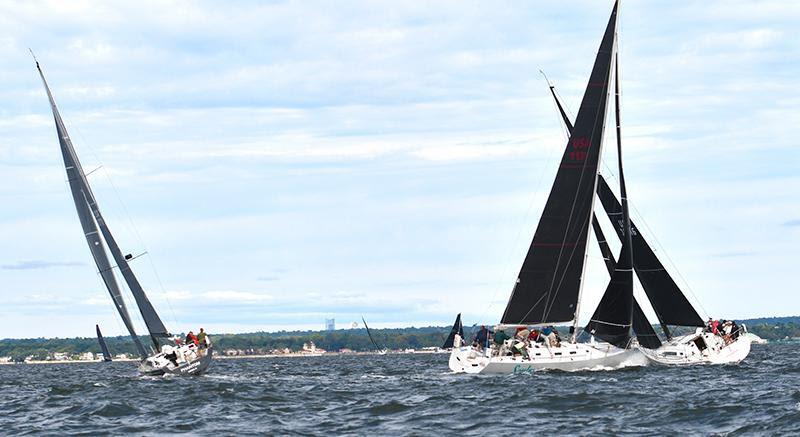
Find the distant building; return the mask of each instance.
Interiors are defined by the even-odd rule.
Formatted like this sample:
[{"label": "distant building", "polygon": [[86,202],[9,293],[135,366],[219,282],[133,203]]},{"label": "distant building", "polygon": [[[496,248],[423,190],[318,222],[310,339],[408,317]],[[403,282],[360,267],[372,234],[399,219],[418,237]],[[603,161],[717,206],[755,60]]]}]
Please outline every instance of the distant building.
[{"label": "distant building", "polygon": [[335,319],[333,318],[329,319],[326,319],[325,321],[326,331],[334,331],[335,329]]},{"label": "distant building", "polygon": [[56,352],[52,354],[52,360],[59,361],[64,361],[69,360],[70,356],[66,353],[60,352]]},{"label": "distant building", "polygon": [[84,352],[79,356],[79,360],[86,361],[92,361],[95,359],[95,355],[91,352]]}]

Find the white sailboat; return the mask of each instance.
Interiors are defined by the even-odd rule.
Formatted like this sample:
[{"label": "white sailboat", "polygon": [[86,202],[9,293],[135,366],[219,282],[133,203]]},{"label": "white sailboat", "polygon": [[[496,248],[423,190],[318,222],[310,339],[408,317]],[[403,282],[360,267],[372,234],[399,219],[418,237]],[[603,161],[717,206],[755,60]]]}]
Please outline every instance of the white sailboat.
[{"label": "white sailboat", "polygon": [[[646,361],[634,344],[631,334],[634,312],[631,248],[630,241],[623,243],[622,256],[612,272],[612,277],[598,306],[585,329],[594,336],[589,343],[578,343],[576,330],[581,299],[585,257],[594,202],[598,162],[601,155],[613,60],[615,59],[617,5],[615,4],[603,37],[579,111],[541,218],[500,323],[494,330],[519,329],[526,333],[528,328],[571,323],[569,340],[540,342],[512,338],[497,342],[482,338],[480,344],[463,345],[461,336],[457,334],[449,362],[450,370],[459,373],[502,374],[531,372],[548,368],[567,371],[616,368],[628,365],[645,365]],[[621,152],[617,122],[617,143],[621,167]],[[620,189],[625,190],[623,177]]]},{"label": "white sailboat", "polygon": [[[749,353],[752,339],[745,326],[734,326],[732,332],[715,333],[702,319],[663,265],[628,215],[624,190],[622,194],[622,205],[602,175],[598,175],[597,194],[619,238],[624,242],[628,241],[632,250],[632,265],[641,285],[657,317],[666,341],[662,340],[656,333],[637,301],[634,298],[633,329],[636,335],[639,349],[653,363],[666,365],[715,364],[737,363],[746,358]],[[609,273],[613,276],[617,262],[594,215],[592,225]],[[573,125],[563,108],[551,84],[550,90],[568,131],[572,132]],[[675,336],[670,327],[695,327],[691,334]],[[620,162],[620,176],[622,179],[622,167]]]},{"label": "white sailboat", "polygon": [[[195,344],[166,345],[162,346],[159,340],[173,337],[166,328],[129,265],[130,255],[124,255],[104,219],[73,146],[52,94],[37,60],[36,66],[45,87],[54,118],[62,155],[75,207],[87,242],[100,275],[124,324],[132,339],[141,358],[139,369],[140,373],[147,375],[175,374],[180,375],[197,375],[203,373],[208,367],[212,358],[212,348],[200,349]],[[151,338],[153,346],[153,353],[147,353],[135,330],[113,271],[114,267],[118,268],[136,302]],[[105,248],[111,252],[116,266],[112,266]]]}]

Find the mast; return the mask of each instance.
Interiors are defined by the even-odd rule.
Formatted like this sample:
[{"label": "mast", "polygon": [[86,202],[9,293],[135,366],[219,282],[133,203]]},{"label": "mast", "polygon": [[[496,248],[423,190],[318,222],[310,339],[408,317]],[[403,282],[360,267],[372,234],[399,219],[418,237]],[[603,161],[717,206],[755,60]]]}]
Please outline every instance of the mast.
[{"label": "mast", "polygon": [[626,187],[624,175],[622,154],[621,137],[620,109],[619,96],[620,95],[618,53],[615,56],[615,109],[616,135],[618,158],[618,163],[621,197],[623,213],[624,239],[624,244],[629,248],[627,252],[627,258],[624,262],[626,267],[631,271],[633,267],[633,261],[631,224]]},{"label": "mast", "polygon": [[615,266],[608,286],[597,308],[584,329],[589,333],[621,348],[627,348],[631,335],[634,309],[633,288],[633,257],[629,215],[628,217],[627,195],[624,178],[622,158],[619,93],[618,55],[615,55],[615,113],[618,162],[620,177],[620,186],[623,202],[623,217],[624,235],[622,247],[619,259]]},{"label": "mast", "polygon": [[57,107],[53,96],[38,62],[34,59],[39,73],[46,91],[54,118],[66,172],[73,200],[85,238],[100,275],[125,326],[134,343],[139,354],[143,359],[147,357],[147,353],[144,348],[136,333],[106,252],[98,228],[88,204],[93,195],[86,181],[86,176],[76,155],[70,138]]},{"label": "mast", "polygon": [[616,3],[604,33],[573,129],[561,160],[559,168],[533,239],[500,322],[505,325],[534,325],[576,322],[582,288],[589,223],[593,207],[598,162],[602,148],[609,88],[609,79],[615,38],[617,9]]}]

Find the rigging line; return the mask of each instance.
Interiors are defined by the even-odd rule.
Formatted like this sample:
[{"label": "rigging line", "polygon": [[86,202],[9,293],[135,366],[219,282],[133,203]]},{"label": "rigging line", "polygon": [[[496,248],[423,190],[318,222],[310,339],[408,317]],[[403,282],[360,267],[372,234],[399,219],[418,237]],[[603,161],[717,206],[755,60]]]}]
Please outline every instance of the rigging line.
[{"label": "rigging line", "polygon": [[[102,169],[106,179],[111,187],[118,203],[122,209],[125,217],[139,245],[144,248],[144,252],[148,254],[147,258],[159,286],[162,295],[169,309],[172,318],[173,326],[178,326],[177,319],[173,307],[164,287],[148,249],[125,203],[120,195],[119,191],[114,183],[108,170],[102,164],[92,171],[93,172]],[[84,137],[81,130],[77,126],[73,126],[74,130],[78,133],[82,143],[88,148],[90,152],[98,162],[102,162],[94,149]],[[117,214],[113,214],[118,219]]]}]

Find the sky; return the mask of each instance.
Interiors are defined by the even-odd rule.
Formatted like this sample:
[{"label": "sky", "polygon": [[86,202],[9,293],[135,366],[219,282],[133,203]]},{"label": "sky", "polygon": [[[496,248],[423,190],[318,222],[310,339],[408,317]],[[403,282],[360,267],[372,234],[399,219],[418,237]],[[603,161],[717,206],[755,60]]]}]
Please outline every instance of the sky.
[{"label": "sky", "polygon": [[[363,317],[374,327],[448,325],[462,311],[465,324],[498,322],[536,227],[567,138],[540,71],[544,70],[574,117],[613,2],[588,0],[571,2],[475,1],[401,2],[324,1],[226,2],[163,1],[113,2],[0,2],[0,312],[0,338],[92,336],[97,322],[108,336],[125,333],[83,240],[66,181],[50,109],[28,48],[36,52],[104,215],[125,252],[140,256],[131,264],[169,328],[178,333],[203,326],[211,333],[322,329],[327,317],[346,328]],[[619,30],[623,144],[627,185],[635,221],[703,317],[739,318],[800,315],[800,295],[795,274],[800,243],[800,151],[790,127],[800,125],[800,40],[796,35],[800,3],[779,1],[628,1],[621,4]],[[590,243],[581,320],[590,316],[608,280],[599,252]],[[606,147],[601,172],[616,183],[614,147]]]}]

